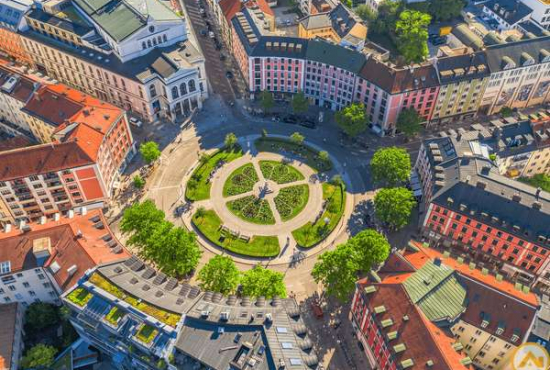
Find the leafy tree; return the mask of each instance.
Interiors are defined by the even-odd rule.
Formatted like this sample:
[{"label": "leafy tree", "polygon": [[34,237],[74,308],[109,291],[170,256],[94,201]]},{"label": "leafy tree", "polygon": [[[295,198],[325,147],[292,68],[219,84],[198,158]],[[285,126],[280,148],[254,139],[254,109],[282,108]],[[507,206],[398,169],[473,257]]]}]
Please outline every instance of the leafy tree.
[{"label": "leafy tree", "polygon": [[23,369],[31,369],[50,368],[54,361],[57,350],[56,348],[43,344],[38,344],[27,351],[25,356],[22,359],[19,366]]},{"label": "leafy tree", "polygon": [[414,136],[421,131],[421,123],[423,120],[419,115],[417,111],[413,108],[406,108],[401,111],[397,119],[396,128],[403,132],[406,137],[410,138]]},{"label": "leafy tree", "polygon": [[391,247],[387,239],[383,235],[372,229],[365,229],[360,232],[348,240],[348,243],[352,245],[354,250],[358,257],[358,263],[361,270],[366,271],[370,269],[373,264],[378,264],[383,262],[388,258]]},{"label": "leafy tree", "polygon": [[228,133],[225,137],[224,143],[226,147],[231,149],[236,145],[238,140],[235,134],[233,133]]},{"label": "leafy tree", "polygon": [[161,156],[161,152],[157,143],[153,141],[147,141],[149,142],[142,143],[140,146],[140,152],[144,160],[147,164],[150,164],[155,161]]},{"label": "leafy tree", "polygon": [[240,273],[233,260],[227,256],[217,255],[208,261],[198,273],[198,279],[201,283],[200,285],[203,289],[227,294],[234,292],[239,284],[240,278]]},{"label": "leafy tree", "polygon": [[336,113],[335,118],[338,125],[344,132],[347,136],[354,137],[366,130],[368,123],[368,117],[367,117],[364,105],[359,103],[353,103]]},{"label": "leafy tree", "polygon": [[165,273],[172,276],[184,276],[192,272],[197,266],[202,253],[197,243],[195,234],[186,230],[181,227],[174,227],[169,221],[163,221],[165,226],[157,228],[151,237],[146,248],[149,251],[150,259]]},{"label": "leafy tree", "polygon": [[274,107],[275,103],[272,93],[266,90],[265,90],[260,93],[260,103],[264,111],[264,112],[268,112],[270,110]]},{"label": "leafy tree", "polygon": [[361,4],[354,9],[355,13],[364,21],[370,23],[375,21],[377,17],[377,15],[373,12],[369,6],[365,4]]},{"label": "leafy tree", "polygon": [[431,15],[435,21],[448,21],[459,16],[466,4],[466,1],[460,0],[429,0],[429,11]]},{"label": "leafy tree", "polygon": [[279,272],[276,272],[258,265],[257,265],[252,269],[245,271],[242,275],[241,281],[242,295],[254,297],[263,296],[267,298],[272,298],[273,296],[286,297],[286,288],[283,279],[283,274]]},{"label": "leafy tree", "polygon": [[132,180],[134,187],[138,189],[142,189],[144,187],[145,183],[144,179],[139,175],[135,175]]},{"label": "leafy tree", "polygon": [[295,114],[299,114],[307,112],[309,106],[309,102],[302,91],[298,93],[294,94],[291,104],[292,104],[292,109]]},{"label": "leafy tree", "polygon": [[25,320],[26,326],[28,330],[34,332],[38,332],[53,325],[58,324],[60,320],[59,312],[58,307],[52,304],[41,302],[36,302],[31,304],[28,308],[25,313]]},{"label": "leafy tree", "polygon": [[357,258],[354,257],[354,245],[347,243],[336,246],[338,247],[335,250],[327,251],[320,255],[318,260],[315,264],[312,271],[312,276],[317,283],[322,283],[325,288],[328,295],[336,298],[341,302],[345,302],[349,297],[355,288],[355,283],[357,279],[357,272],[360,268]]},{"label": "leafy tree", "polygon": [[389,147],[387,148],[382,148],[376,151],[371,161],[371,171],[374,182],[383,184],[389,186],[394,186],[404,182],[409,178],[411,170],[410,156],[405,149],[394,147]]},{"label": "leafy tree", "polygon": [[302,145],[305,139],[305,137],[301,134],[298,132],[294,132],[290,137],[291,141],[296,144],[301,145]]},{"label": "leafy tree", "polygon": [[412,191],[403,187],[396,188],[388,188],[382,189],[375,195],[374,202],[376,215],[378,219],[388,225],[392,229],[397,230],[407,225],[410,221],[412,210],[416,203]]},{"label": "leafy tree", "polygon": [[200,164],[204,164],[210,160],[211,156],[206,153],[202,153],[199,157],[199,162]]},{"label": "leafy tree", "polygon": [[327,161],[329,160],[329,153],[326,151],[320,151],[318,154],[319,159],[326,162]]},{"label": "leafy tree", "polygon": [[395,26],[398,19],[399,14],[402,10],[404,6],[402,1],[389,0],[385,0],[381,2],[378,8],[378,15],[376,19],[373,23],[373,30],[377,33],[382,34],[386,33],[391,35],[395,30]]},{"label": "leafy tree", "polygon": [[399,15],[399,19],[396,23],[396,29],[395,27],[397,48],[407,63],[416,62],[422,62],[429,54],[427,43],[428,37],[428,27],[431,21],[431,15],[416,11],[406,10]]},{"label": "leafy tree", "polygon": [[165,213],[157,208],[155,204],[152,200],[147,200],[141,203],[135,203],[124,211],[120,227],[123,234],[130,234],[127,244],[131,246],[142,247],[146,245],[148,239],[155,229],[161,225],[165,217]]},{"label": "leafy tree", "polygon": [[505,118],[511,116],[513,113],[514,112],[512,108],[505,106],[500,111],[501,116]]}]

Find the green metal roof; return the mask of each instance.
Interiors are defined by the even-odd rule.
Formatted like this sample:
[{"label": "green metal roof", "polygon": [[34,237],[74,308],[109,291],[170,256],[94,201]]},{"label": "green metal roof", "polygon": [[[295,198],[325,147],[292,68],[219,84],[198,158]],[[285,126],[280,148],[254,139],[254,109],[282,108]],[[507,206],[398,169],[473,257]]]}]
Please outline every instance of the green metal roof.
[{"label": "green metal roof", "polygon": [[410,298],[422,311],[430,321],[452,320],[460,315],[465,309],[466,290],[456,278],[454,270],[442,264],[438,266],[431,262],[429,262],[407,279],[403,284]]}]

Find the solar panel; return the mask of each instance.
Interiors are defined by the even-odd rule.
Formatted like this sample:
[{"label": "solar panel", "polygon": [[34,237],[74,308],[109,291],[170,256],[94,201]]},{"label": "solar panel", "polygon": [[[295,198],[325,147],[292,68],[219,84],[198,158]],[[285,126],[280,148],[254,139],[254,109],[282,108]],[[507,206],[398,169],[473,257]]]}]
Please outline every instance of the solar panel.
[{"label": "solar panel", "polygon": [[135,256],[130,257],[132,258],[127,259],[124,263],[125,265],[129,267],[133,265],[137,260],[138,262],[138,258]]},{"label": "solar panel", "polygon": [[166,275],[164,273],[160,272],[159,272],[153,281],[153,284],[158,285],[163,284],[166,279]]},{"label": "solar panel", "polygon": [[133,271],[137,271],[141,270],[144,266],[145,265],[144,262],[138,259],[138,260],[133,263],[131,267],[132,272]]},{"label": "solar panel", "polygon": [[180,290],[178,294],[181,296],[186,296],[189,292],[191,288],[187,283],[185,283]]},{"label": "solar panel", "polygon": [[117,242],[113,239],[112,239],[108,241],[107,244],[109,247],[113,247],[117,245]]},{"label": "solar panel", "polygon": [[144,279],[148,279],[152,278],[155,274],[155,270],[153,268],[149,267],[147,267],[147,269],[143,272],[142,276]]},{"label": "solar panel", "polygon": [[174,278],[170,278],[167,283],[165,287],[166,290],[173,290],[178,284],[177,280]]}]

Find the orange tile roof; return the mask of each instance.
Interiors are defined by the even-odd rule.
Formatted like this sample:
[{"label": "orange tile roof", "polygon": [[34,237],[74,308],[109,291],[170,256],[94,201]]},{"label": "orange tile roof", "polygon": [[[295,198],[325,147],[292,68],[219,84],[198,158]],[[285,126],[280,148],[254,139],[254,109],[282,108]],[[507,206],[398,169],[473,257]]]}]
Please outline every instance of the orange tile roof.
[{"label": "orange tile roof", "polygon": [[452,337],[446,334],[444,331],[429,320],[422,314],[421,317],[429,333],[438,347],[440,352],[448,365],[452,369],[466,369],[473,368],[470,366],[466,366],[460,361],[465,358],[467,354],[458,352],[453,348],[453,344],[457,341]]},{"label": "orange tile roof", "polygon": [[84,123],[78,125],[75,129],[70,132],[66,139],[73,140],[77,142],[79,147],[91,158],[96,162],[98,157],[100,147],[103,141],[104,134]]},{"label": "orange tile roof", "polygon": [[252,8],[257,5],[263,13],[268,14],[266,15],[274,16],[274,12],[269,5],[266,0],[252,0],[254,1],[249,1],[244,4],[249,8]]},{"label": "orange tile roof", "polygon": [[219,5],[222,11],[222,13],[226,19],[228,23],[229,23],[235,14],[241,10],[242,5],[241,0],[220,0]]},{"label": "orange tile roof", "polygon": [[[97,209],[89,211],[86,215],[76,215],[72,218],[61,217],[59,221],[50,220],[43,225],[36,223],[28,224],[32,231],[24,232],[14,227],[9,233],[0,231],[0,261],[11,261],[12,272],[36,267],[37,263],[32,250],[34,240],[42,238],[49,238],[51,243],[52,251],[50,258],[45,262],[45,266],[59,265],[59,269],[54,275],[55,280],[62,289],[66,290],[75,284],[85,271],[99,264],[112,262],[127,258],[131,255],[116,239],[111,232],[101,211]],[[110,235],[122,248],[122,253],[114,253],[103,238],[105,235]],[[95,227],[92,219],[98,217],[104,228]],[[77,266],[77,271],[74,275],[70,275],[67,270],[72,266]]]},{"label": "orange tile roof", "polygon": [[534,306],[538,306],[538,298],[533,292],[525,293],[516,289],[514,285],[507,281],[498,281],[495,276],[489,274],[485,275],[478,269],[470,269],[468,265],[464,263],[460,263],[455,259],[451,257],[444,257],[443,254],[431,248],[425,248],[420,242],[412,242],[414,246],[418,248],[419,252],[406,251],[403,255],[406,260],[413,265],[416,269],[420,269],[425,263],[434,259],[438,258],[445,264],[465,276],[482,283],[499,291]]}]

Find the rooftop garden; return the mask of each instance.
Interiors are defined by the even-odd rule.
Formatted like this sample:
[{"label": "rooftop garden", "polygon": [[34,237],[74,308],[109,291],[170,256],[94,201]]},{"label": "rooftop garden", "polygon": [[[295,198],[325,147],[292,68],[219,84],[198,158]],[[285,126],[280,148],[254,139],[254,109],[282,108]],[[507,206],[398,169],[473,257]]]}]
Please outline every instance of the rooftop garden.
[{"label": "rooftop garden", "polygon": [[146,344],[150,344],[158,334],[158,330],[151,326],[146,324],[143,324],[138,331],[135,336],[138,340]]},{"label": "rooftop garden", "polygon": [[87,303],[93,296],[94,295],[89,292],[84,288],[80,287],[72,291],[67,297],[68,300],[77,305],[81,307],[84,307]]},{"label": "rooftop garden", "polygon": [[96,272],[89,278],[89,282],[129,304],[138,310],[145,313],[166,324],[175,328],[181,317],[181,315],[164,310],[158,307],[142,301],[142,300],[124,291],[107,280],[100,274]]},{"label": "rooftop garden", "polygon": [[115,326],[118,325],[119,320],[120,320],[125,316],[125,312],[118,307],[114,306],[105,317],[105,320],[111,324]]}]

